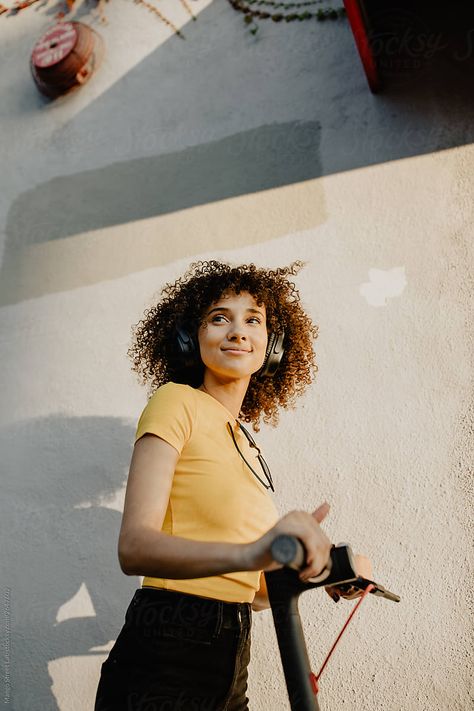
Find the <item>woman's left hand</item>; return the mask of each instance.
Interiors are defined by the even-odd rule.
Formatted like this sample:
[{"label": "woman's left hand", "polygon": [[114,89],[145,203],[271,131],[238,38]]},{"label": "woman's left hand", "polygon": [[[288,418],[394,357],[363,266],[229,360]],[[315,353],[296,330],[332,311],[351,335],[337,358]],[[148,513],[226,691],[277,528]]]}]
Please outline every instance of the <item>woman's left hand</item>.
[{"label": "woman's left hand", "polygon": [[[338,601],[340,597],[351,600],[360,597],[363,593],[363,591],[355,588],[344,591],[335,586],[325,588],[329,596],[336,602]],[[372,568],[371,561],[366,556],[360,555],[355,555],[355,568],[358,576],[369,579],[372,579]]]}]

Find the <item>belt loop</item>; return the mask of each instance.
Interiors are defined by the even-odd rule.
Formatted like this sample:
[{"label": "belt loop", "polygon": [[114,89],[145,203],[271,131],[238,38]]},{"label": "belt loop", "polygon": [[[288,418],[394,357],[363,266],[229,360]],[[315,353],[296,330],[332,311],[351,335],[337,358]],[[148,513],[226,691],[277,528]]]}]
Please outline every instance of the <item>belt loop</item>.
[{"label": "belt loop", "polygon": [[238,603],[238,609],[239,625],[242,630],[244,626],[248,624],[247,604],[245,603]]}]

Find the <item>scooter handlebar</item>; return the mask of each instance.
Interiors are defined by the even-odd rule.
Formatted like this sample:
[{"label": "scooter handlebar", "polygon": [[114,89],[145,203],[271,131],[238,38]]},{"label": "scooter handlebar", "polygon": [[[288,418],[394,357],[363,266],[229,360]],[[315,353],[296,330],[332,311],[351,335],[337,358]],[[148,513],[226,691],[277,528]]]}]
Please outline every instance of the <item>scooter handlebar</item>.
[{"label": "scooter handlebar", "polygon": [[[313,587],[323,586],[327,587],[334,586],[344,589],[344,586],[352,586],[362,590],[366,589],[369,585],[373,585],[372,594],[394,601],[399,602],[400,598],[375,582],[362,577],[357,574],[353,553],[349,545],[342,543],[332,547],[328,561],[324,570],[316,576],[308,580],[307,584]],[[289,568],[300,570],[305,565],[306,555],[306,550],[301,540],[294,536],[284,534],[275,538],[271,546],[271,552],[274,560]]]}]

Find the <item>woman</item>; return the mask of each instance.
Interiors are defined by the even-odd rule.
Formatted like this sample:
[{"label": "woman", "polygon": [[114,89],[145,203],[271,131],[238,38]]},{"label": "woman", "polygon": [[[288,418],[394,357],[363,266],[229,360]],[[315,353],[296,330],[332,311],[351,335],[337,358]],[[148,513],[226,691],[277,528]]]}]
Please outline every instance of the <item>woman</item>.
[{"label": "woman", "polygon": [[268,489],[273,488],[268,468],[242,422],[252,423],[257,432],[260,419],[276,425],[279,407],[289,407],[310,383],[316,367],[311,343],[318,331],[302,308],[294,285],[287,279],[299,271],[301,263],[274,270],[256,268],[253,264],[236,267],[214,261],[194,263],[182,278],[164,288],[160,302],[137,324],[130,352],[134,367],[153,393],[139,420],[128,481],[118,551],[121,568],[126,575],[144,575],[142,587],[137,590],[126,613],[124,626],[102,669],[94,711],[162,711],[166,709],[242,711],[247,708],[247,668],[250,656],[251,612],[269,608],[263,573],[281,567],[272,560],[270,546],[275,537],[283,533],[299,536],[308,550],[302,579],[319,574],[328,560],[331,544],[319,525],[330,508],[325,503],[313,512],[293,511],[280,519]]}]

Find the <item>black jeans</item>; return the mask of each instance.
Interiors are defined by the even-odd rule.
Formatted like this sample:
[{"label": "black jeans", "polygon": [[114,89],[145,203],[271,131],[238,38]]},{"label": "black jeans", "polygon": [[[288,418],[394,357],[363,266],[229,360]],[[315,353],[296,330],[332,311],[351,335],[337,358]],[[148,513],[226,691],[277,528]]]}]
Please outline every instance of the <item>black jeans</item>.
[{"label": "black jeans", "polygon": [[101,670],[94,711],[244,711],[248,709],[247,686],[247,669],[250,659],[251,625],[251,603],[230,603],[177,592],[140,587],[135,593],[126,613],[124,625]]}]

